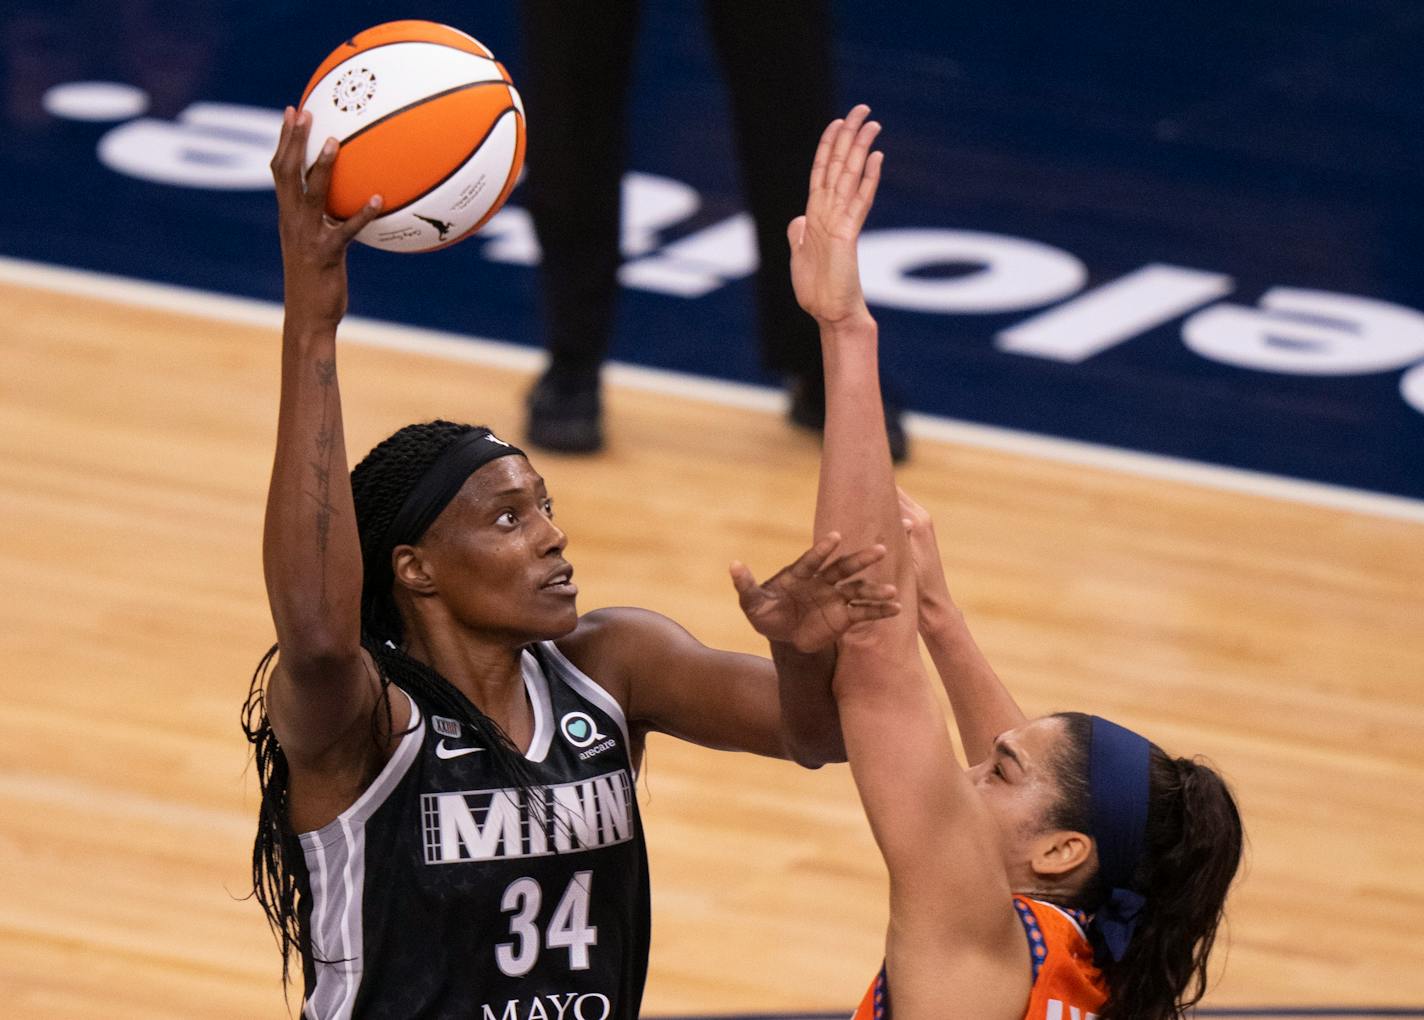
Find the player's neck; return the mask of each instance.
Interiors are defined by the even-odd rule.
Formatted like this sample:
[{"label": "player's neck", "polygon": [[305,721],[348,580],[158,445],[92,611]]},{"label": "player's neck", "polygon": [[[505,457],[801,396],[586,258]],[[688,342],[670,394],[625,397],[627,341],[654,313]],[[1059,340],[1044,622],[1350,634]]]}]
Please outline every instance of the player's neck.
[{"label": "player's neck", "polygon": [[429,633],[413,627],[407,638],[407,650],[409,654],[431,666],[460,691],[484,714],[496,723],[521,749],[526,747],[532,735],[533,719],[522,675],[522,648],[507,641],[498,641],[449,627]]}]

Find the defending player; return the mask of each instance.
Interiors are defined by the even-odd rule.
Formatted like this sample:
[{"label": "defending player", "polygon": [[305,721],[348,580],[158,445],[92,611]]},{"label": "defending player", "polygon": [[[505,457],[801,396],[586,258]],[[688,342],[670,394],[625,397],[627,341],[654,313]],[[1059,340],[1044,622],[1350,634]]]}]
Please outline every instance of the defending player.
[{"label": "defending player", "polygon": [[919,660],[915,613],[852,628],[840,641],[834,688],[853,776],[890,875],[890,920],[883,968],[856,1016],[897,1020],[1104,1017],[1156,1020],[1178,1016],[1204,992],[1206,963],[1241,851],[1242,835],[1235,804],[1218,775],[1198,761],[1170,758],[1139,735],[1099,718],[1074,714],[1027,721],[977,651],[954,612],[924,518],[915,527],[915,556],[907,542],[883,430],[877,376],[877,329],[860,292],[855,244],[878,185],[882,157],[869,149],[879,129],[859,107],[827,129],[815,159],[806,214],[791,224],[792,274],[799,302],[820,323],[828,409],[816,521],[817,534],[835,528],[853,545],[880,541],[890,553],[871,573],[917,600],[919,620],[949,692],[972,767],[958,767],[941,713]]},{"label": "defending player", "polygon": [[254,745],[263,796],[254,860],[254,889],[282,943],[284,965],[293,946],[302,954],[307,1020],[354,1017],[578,1017],[584,1020],[634,1020],[648,961],[647,864],[633,787],[646,733],[656,729],[710,746],[788,757],[810,766],[844,757],[828,687],[837,636],[852,624],[896,612],[892,590],[858,576],[884,549],[837,557],[834,535],[762,586],[741,568],[735,578],[745,612],[772,641],[773,661],[707,649],[669,619],[645,611],[613,608],[578,617],[572,572],[544,483],[522,453],[485,429],[439,421],[405,427],[376,447],[348,476],[335,359],[335,330],[346,309],[345,250],[351,238],[380,211],[378,198],[345,224],[322,216],[336,148],[330,141],[304,185],[302,163],[310,117],[288,109],[273,162],[286,288],[278,437],[264,533],[264,569],[281,656],[263,658],[246,705],[245,728]]}]

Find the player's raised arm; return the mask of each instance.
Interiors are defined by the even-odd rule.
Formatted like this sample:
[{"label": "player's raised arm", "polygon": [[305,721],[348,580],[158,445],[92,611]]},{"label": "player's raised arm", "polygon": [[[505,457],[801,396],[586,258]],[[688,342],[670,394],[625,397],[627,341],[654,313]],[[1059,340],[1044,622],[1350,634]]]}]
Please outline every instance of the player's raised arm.
[{"label": "player's raised arm", "polygon": [[346,250],[352,238],[380,209],[375,197],[353,219],[338,223],[325,216],[324,205],[336,152],[335,141],[328,143],[307,178],[302,165],[311,115],[287,109],[272,168],[276,189],[285,288],[280,397],[275,457],[267,502],[263,542],[264,575],[281,653],[267,698],[271,721],[289,759],[318,757],[370,707],[377,687],[365,680],[360,641],[361,556],[349,479],[336,366],[336,330],[347,306]]},{"label": "player's raised arm", "polygon": [[918,592],[918,627],[949,699],[969,764],[974,765],[990,757],[997,735],[1024,725],[1026,717],[979,648],[951,594],[944,571],[933,524],[930,514],[902,490],[897,493],[914,563]]},{"label": "player's raised arm", "polygon": [[[1013,969],[1023,963],[1023,937],[1009,905],[1010,891],[1001,863],[985,848],[994,846],[993,825],[955,761],[945,721],[920,661],[914,614],[906,614],[856,627],[840,641],[834,686],[848,756],[861,800],[890,875],[890,925],[885,954],[898,1020],[945,1015],[945,988],[954,987],[955,1015],[1007,1016],[1003,1002],[983,989],[1014,987]],[[887,549],[882,580],[895,584],[906,604],[916,604],[916,578],[892,472],[878,380],[878,332],[861,295],[855,244],[880,180],[881,157],[868,151],[878,131],[863,105],[829,127],[816,153],[806,214],[791,224],[792,274],[799,302],[819,323],[824,357],[827,411],[816,518],[817,532],[834,529],[854,543],[879,542]],[[1027,987],[1027,975],[1019,974],[1017,985]]]},{"label": "player's raised arm", "polygon": [[[806,213],[790,224],[791,271],[798,302],[818,323],[823,349],[827,410],[816,510],[816,532],[835,531],[854,543],[876,543],[886,548],[886,558],[866,572],[875,580],[895,585],[902,599],[913,604],[915,585],[907,538],[901,523],[881,405],[878,371],[878,332],[861,293],[856,245],[878,184],[882,156],[869,151],[880,125],[867,121],[868,109],[859,105],[843,120],[832,122],[820,141],[811,175]],[[850,761],[869,819],[895,881],[924,844],[924,809],[913,805],[915,789],[942,786],[935,777],[950,764],[947,732],[919,671],[915,616],[907,614],[858,626],[841,639],[835,678],[835,691]]]}]

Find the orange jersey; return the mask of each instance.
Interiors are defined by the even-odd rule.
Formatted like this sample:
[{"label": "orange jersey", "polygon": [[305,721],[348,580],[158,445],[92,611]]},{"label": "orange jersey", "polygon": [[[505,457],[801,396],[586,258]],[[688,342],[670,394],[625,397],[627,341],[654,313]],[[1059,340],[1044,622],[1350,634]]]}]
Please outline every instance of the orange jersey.
[{"label": "orange jersey", "polygon": [[[1069,911],[1041,901],[1015,895],[1014,904],[1028,938],[1034,978],[1024,1020],[1093,1020],[1106,1001],[1106,982],[1093,962],[1093,950],[1086,936],[1084,916],[1076,911]],[[890,995],[885,970],[883,966],[856,1010],[852,1020],[891,1020]]]}]

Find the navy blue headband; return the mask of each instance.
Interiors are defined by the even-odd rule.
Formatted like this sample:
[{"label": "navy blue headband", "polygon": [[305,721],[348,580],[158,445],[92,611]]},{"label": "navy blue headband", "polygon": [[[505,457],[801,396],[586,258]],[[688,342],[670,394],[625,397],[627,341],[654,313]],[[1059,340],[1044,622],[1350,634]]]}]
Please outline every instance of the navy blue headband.
[{"label": "navy blue headband", "polygon": [[1133,878],[1143,855],[1150,789],[1150,743],[1138,734],[1098,716],[1093,716],[1089,757],[1089,779],[1092,833],[1098,852],[1100,879],[1109,896],[1094,916],[1093,927],[1098,940],[1114,961],[1122,959],[1146,900],[1132,888]]},{"label": "navy blue headband", "polygon": [[417,542],[471,475],[488,462],[509,455],[524,455],[523,451],[498,438],[487,428],[474,428],[450,442],[412,488],[386,530],[382,541],[365,567],[368,585],[375,592],[389,587],[391,572],[390,553],[396,546]]}]

